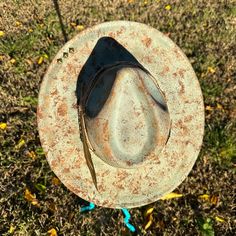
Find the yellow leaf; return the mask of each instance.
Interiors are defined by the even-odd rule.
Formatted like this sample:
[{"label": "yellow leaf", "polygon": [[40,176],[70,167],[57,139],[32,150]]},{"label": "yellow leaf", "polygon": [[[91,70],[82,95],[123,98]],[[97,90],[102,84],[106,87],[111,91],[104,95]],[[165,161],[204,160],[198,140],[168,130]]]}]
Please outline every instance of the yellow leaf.
[{"label": "yellow leaf", "polygon": [[226,221],[222,218],[217,216],[215,218],[216,221],[220,222],[224,222]]},{"label": "yellow leaf", "polygon": [[135,1],[133,0],[128,0],[128,3],[133,3]]},{"label": "yellow leaf", "polygon": [[4,60],[4,56],[0,55],[0,61],[3,61]]},{"label": "yellow leaf", "polygon": [[25,59],[26,62],[30,65],[32,65],[32,61],[28,59]]},{"label": "yellow leaf", "polygon": [[54,185],[59,185],[60,184],[60,180],[58,178],[54,177],[53,176],[52,183]]},{"label": "yellow leaf", "polygon": [[208,200],[210,196],[208,194],[205,194],[198,196],[199,199]]},{"label": "yellow leaf", "polygon": [[170,10],[171,9],[171,5],[166,5],[165,8],[166,10]]},{"label": "yellow leaf", "polygon": [[44,57],[42,55],[38,60],[38,64],[41,65],[43,63]]},{"label": "yellow leaf", "polygon": [[50,236],[57,236],[57,231],[53,228],[48,231],[48,232]]},{"label": "yellow leaf", "polygon": [[209,106],[206,106],[205,110],[206,109],[208,111],[213,111],[214,110],[213,107]]},{"label": "yellow leaf", "polygon": [[217,109],[218,109],[222,110],[223,108],[223,106],[221,104],[217,103]]},{"label": "yellow leaf", "polygon": [[210,201],[213,205],[217,205],[217,204],[219,200],[218,196],[213,195],[212,197],[211,195]]},{"label": "yellow leaf", "polygon": [[211,73],[215,73],[215,69],[213,67],[209,67],[208,66],[207,71]]},{"label": "yellow leaf", "polygon": [[37,199],[36,200],[36,195],[31,193],[29,189],[27,188],[26,188],[24,196],[26,200],[30,202],[32,205],[37,205],[35,206],[39,205],[39,203]]},{"label": "yellow leaf", "polygon": [[4,130],[5,129],[7,128],[7,124],[5,123],[0,123],[0,129]]},{"label": "yellow leaf", "polygon": [[15,25],[18,27],[22,25],[22,23],[18,21],[17,21],[16,20]]},{"label": "yellow leaf", "polygon": [[27,156],[34,160],[36,159],[36,155],[34,151],[29,151],[31,152],[27,152]]},{"label": "yellow leaf", "polygon": [[146,210],[144,215],[147,216],[151,214],[153,212],[154,208],[152,207],[151,207]]},{"label": "yellow leaf", "polygon": [[43,54],[43,57],[46,59],[48,59],[48,55],[47,54]]},{"label": "yellow leaf", "polygon": [[27,31],[31,33],[32,31],[33,33],[33,28],[32,30],[31,28]]},{"label": "yellow leaf", "polygon": [[19,149],[20,148],[24,145],[25,145],[25,140],[24,139],[20,139],[18,143],[15,147]]},{"label": "yellow leaf", "polygon": [[71,23],[70,22],[71,26],[76,27],[76,23],[72,22]]},{"label": "yellow leaf", "polygon": [[14,231],[15,229],[16,228],[11,225],[8,231],[11,235]]},{"label": "yellow leaf", "polygon": [[146,230],[152,225],[153,221],[153,216],[151,215],[150,214],[148,222],[146,223],[144,229]]},{"label": "yellow leaf", "polygon": [[9,61],[13,64],[15,64],[16,60],[13,58]]},{"label": "yellow leaf", "polygon": [[5,33],[4,31],[0,31],[0,37],[2,37],[6,34]]},{"label": "yellow leaf", "polygon": [[81,31],[82,29],[83,31],[84,27],[83,25],[78,25],[77,24],[76,29]]},{"label": "yellow leaf", "polygon": [[183,196],[183,194],[178,194],[173,192],[171,193],[170,193],[161,198],[161,200],[166,200],[175,198],[179,198]]}]

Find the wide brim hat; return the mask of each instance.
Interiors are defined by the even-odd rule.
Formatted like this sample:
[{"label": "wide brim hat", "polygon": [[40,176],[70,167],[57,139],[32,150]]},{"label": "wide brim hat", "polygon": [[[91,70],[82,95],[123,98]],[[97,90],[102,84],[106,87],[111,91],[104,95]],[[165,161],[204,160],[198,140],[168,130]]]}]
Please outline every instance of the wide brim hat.
[{"label": "wide brim hat", "polygon": [[[40,89],[37,114],[39,135],[42,145],[51,168],[65,186],[81,198],[100,206],[114,208],[132,208],[152,203],[175,189],[186,177],[194,165],[201,147],[204,129],[204,110],[202,94],[199,84],[191,65],[183,52],[168,37],[152,27],[137,22],[116,21],[103,23],[87,29],[77,35],[63,46],[51,63],[45,75]],[[82,99],[83,111],[87,144],[90,150],[91,159],[96,175],[96,185],[95,185],[85,156],[84,143],[85,136],[81,138],[80,114],[78,110]]]}]

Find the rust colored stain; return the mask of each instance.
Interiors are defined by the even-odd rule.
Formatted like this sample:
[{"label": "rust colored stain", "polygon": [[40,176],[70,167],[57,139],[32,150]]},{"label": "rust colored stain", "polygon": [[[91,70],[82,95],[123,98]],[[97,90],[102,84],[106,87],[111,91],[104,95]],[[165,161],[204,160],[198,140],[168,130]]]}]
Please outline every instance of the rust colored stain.
[{"label": "rust colored stain", "polygon": [[108,121],[107,119],[103,125],[103,137],[104,141],[107,141],[109,139],[108,126]]},{"label": "rust colored stain", "polygon": [[146,38],[145,36],[142,40],[142,42],[146,47],[150,47],[150,46],[152,42],[152,39],[146,36]]},{"label": "rust colored stain", "polygon": [[63,173],[69,173],[70,172],[70,168],[64,168],[63,171]]},{"label": "rust colored stain", "polygon": [[123,170],[119,170],[117,176],[119,181],[123,181],[124,179],[128,177],[129,174],[125,171]]},{"label": "rust colored stain", "polygon": [[109,158],[110,158],[111,161],[113,161],[113,156],[110,146],[107,144],[105,144],[104,147],[104,154]]},{"label": "rust colored stain", "polygon": [[121,29],[117,31],[116,32],[117,37],[121,35],[119,34],[122,34],[124,32],[125,28],[123,27],[121,27]]},{"label": "rust colored stain", "polygon": [[186,70],[182,68],[183,69],[179,69],[177,73],[178,73],[181,78],[184,78],[184,73],[185,75]]},{"label": "rust colored stain", "polygon": [[189,122],[193,120],[191,119],[195,118],[191,115],[189,115],[184,118],[184,122]]},{"label": "rust colored stain", "polygon": [[134,195],[139,194],[139,188],[136,186],[135,186],[132,191],[132,194],[136,194]]},{"label": "rust colored stain", "polygon": [[182,57],[182,56],[179,51],[179,49],[175,47],[173,50],[173,51],[175,54],[177,59],[181,59]]},{"label": "rust colored stain", "polygon": [[164,67],[160,73],[160,76],[164,77],[166,74],[166,72],[167,74],[170,70],[169,66],[164,66]]},{"label": "rust colored stain", "polygon": [[147,63],[152,63],[153,62],[150,56],[145,56],[144,58],[143,56],[143,61]]},{"label": "rust colored stain", "polygon": [[59,90],[55,89],[50,93],[53,97],[54,96],[58,95],[58,91]]},{"label": "rust colored stain", "polygon": [[115,33],[114,32],[110,32],[108,35],[109,37],[114,38],[115,38]]},{"label": "rust colored stain", "polygon": [[57,109],[57,112],[59,116],[66,116],[68,108],[67,109],[67,104],[65,103],[63,103],[59,105]]},{"label": "rust colored stain", "polygon": [[72,63],[68,63],[67,66],[68,70],[70,73],[70,74],[74,75],[72,74],[76,74],[76,69]]},{"label": "rust colored stain", "polygon": [[178,80],[178,82],[180,86],[180,92],[179,90],[180,95],[185,93],[185,90],[183,82],[180,80]]},{"label": "rust colored stain", "polygon": [[179,120],[177,123],[177,127],[178,127],[182,130],[183,134],[184,135],[188,135],[189,130],[188,129],[186,125],[184,124],[182,120]]}]

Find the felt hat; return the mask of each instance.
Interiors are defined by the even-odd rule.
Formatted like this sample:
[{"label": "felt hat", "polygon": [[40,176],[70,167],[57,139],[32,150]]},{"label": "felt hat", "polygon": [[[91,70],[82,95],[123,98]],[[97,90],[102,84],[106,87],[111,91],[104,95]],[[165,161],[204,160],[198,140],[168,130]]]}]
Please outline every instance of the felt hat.
[{"label": "felt hat", "polygon": [[199,84],[191,65],[185,55],[168,37],[157,30],[141,23],[124,21],[115,21],[103,23],[87,29],[77,35],[63,46],[50,65],[45,75],[40,89],[37,116],[40,139],[48,161],[52,169],[65,186],[80,197],[99,206],[114,208],[132,208],[152,203],[175,189],[186,177],[192,168],[200,151],[204,130],[204,110],[202,94]]}]

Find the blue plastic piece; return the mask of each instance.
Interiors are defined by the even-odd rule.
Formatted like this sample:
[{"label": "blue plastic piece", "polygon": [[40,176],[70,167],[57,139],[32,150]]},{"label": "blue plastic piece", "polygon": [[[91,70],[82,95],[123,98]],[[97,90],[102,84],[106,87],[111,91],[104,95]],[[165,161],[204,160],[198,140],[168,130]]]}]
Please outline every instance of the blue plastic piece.
[{"label": "blue plastic piece", "polygon": [[87,206],[81,207],[80,211],[81,213],[86,211],[90,211],[94,209],[95,208],[95,204],[94,204],[90,202],[91,203]]},{"label": "blue plastic piece", "polygon": [[126,208],[122,208],[122,210],[125,216],[124,221],[124,222],[127,227],[131,232],[135,232],[135,228],[131,223],[130,225],[129,221],[131,217],[129,212]]}]

